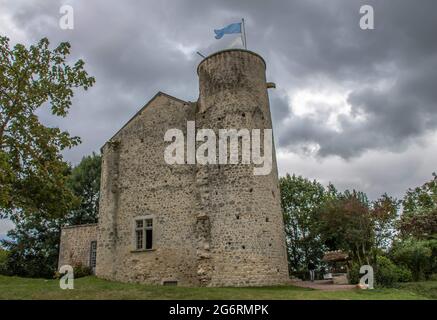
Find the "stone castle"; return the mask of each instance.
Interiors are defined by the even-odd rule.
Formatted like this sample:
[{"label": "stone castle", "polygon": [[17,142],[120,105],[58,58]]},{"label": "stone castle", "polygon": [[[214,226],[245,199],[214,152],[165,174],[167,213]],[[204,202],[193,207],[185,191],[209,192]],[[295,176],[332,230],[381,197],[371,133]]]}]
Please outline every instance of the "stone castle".
[{"label": "stone castle", "polygon": [[187,121],[195,121],[196,129],[207,128],[215,130],[226,128],[268,129],[272,127],[267,88],[273,86],[266,82],[265,61],[256,53],[239,48],[215,53],[202,60],[197,69],[199,80],[199,97],[197,102],[187,102],[159,92],[102,147],[102,164],[99,221],[96,225],[69,226],[62,229],[59,264],[86,265],[93,267],[98,277],[117,281],[169,285],[196,286],[254,286],[284,284],[288,279],[288,270],[285,238],[275,153],[273,147],[273,169],[269,175],[253,175],[253,164],[206,165],[193,164],[169,165],[164,160],[164,150],[169,143],[164,141],[164,133],[171,128],[177,128],[186,133]]}]

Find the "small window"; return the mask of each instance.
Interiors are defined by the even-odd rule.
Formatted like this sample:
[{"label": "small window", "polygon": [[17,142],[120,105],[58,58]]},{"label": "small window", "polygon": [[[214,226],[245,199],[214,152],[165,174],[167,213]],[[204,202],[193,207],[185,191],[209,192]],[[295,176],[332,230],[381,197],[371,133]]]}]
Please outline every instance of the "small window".
[{"label": "small window", "polygon": [[153,218],[136,218],[135,221],[135,250],[147,250],[153,248]]},{"label": "small window", "polygon": [[90,248],[90,262],[89,260],[90,267],[94,269],[96,266],[96,257],[97,245],[97,241],[91,241]]},{"label": "small window", "polygon": [[136,249],[143,249],[143,230],[141,229],[142,230],[137,230],[136,233]]}]

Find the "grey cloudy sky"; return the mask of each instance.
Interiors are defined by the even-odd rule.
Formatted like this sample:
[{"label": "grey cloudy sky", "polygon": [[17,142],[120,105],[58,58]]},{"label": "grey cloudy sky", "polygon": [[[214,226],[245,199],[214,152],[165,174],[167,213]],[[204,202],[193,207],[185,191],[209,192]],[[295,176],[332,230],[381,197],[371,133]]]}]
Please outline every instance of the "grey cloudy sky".
[{"label": "grey cloudy sky", "polygon": [[[340,189],[357,188],[375,198],[384,192],[400,197],[408,187],[419,185],[431,178],[431,173],[437,170],[437,37],[437,2],[432,0],[413,1],[401,0],[371,1],[336,0],[256,1],[252,0],[200,1],[193,0],[175,1],[117,1],[99,0],[42,1],[0,0],[0,33],[9,37],[12,42],[33,43],[46,35],[54,45],[62,40],[71,42],[73,58],[85,59],[87,70],[96,77],[97,83],[88,93],[77,92],[70,114],[66,119],[53,118],[43,111],[40,116],[47,124],[61,127],[82,138],[83,144],[65,153],[66,159],[76,164],[82,156],[97,150],[147,101],[160,90],[185,100],[196,100],[198,93],[196,67],[201,58],[194,53],[198,50],[207,55],[230,44],[226,35],[223,40],[215,40],[213,30],[244,17],[246,22],[248,48],[261,54],[266,59],[268,80],[277,83],[277,90],[269,90],[280,174],[293,173],[320,180],[324,185],[331,181]],[[375,11],[375,30],[364,31],[359,28],[360,6],[371,4]],[[61,4],[73,5],[75,30],[61,30],[58,25]],[[0,223],[0,234],[7,228]]]}]

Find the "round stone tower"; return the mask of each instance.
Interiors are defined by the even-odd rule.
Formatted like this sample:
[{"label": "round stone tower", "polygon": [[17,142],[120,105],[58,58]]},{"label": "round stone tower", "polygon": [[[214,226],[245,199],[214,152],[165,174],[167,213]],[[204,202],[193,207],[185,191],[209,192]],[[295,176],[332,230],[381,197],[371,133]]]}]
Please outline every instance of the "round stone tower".
[{"label": "round stone tower", "polygon": [[[254,164],[241,164],[241,152],[242,142],[239,141],[239,164],[198,165],[196,177],[198,206],[196,231],[197,241],[198,276],[201,284],[209,286],[246,286],[271,285],[285,283],[288,278],[288,270],[283,219],[280,203],[280,195],[276,160],[274,148],[272,153],[272,171],[266,175],[254,175]],[[197,70],[199,78],[199,97],[196,116],[196,129],[213,129],[219,138],[218,129],[248,129],[250,133],[254,129],[271,129],[272,125],[265,72],[266,64],[262,57],[253,52],[240,49],[234,49],[217,52],[207,57],[200,63]],[[263,153],[263,141],[261,137],[261,153]]]}]

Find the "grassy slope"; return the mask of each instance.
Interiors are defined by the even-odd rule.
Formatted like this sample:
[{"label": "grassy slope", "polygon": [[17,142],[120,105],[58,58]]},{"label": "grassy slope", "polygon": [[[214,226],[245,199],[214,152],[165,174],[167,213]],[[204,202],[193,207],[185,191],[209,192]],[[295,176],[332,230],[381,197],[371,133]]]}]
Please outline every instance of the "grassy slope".
[{"label": "grassy slope", "polygon": [[251,288],[194,288],[151,286],[136,284],[127,284],[107,281],[91,277],[82,278],[75,280],[75,290],[60,290],[58,280],[31,279],[0,276],[0,299],[426,299],[432,298],[437,299],[437,281],[424,283],[405,284],[397,289],[377,289],[370,291],[360,290],[329,292],[299,288],[291,286]]}]

